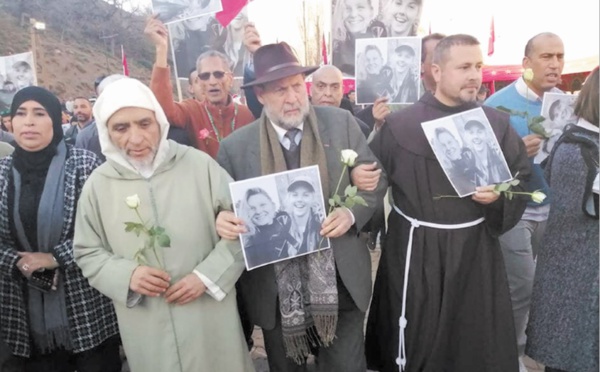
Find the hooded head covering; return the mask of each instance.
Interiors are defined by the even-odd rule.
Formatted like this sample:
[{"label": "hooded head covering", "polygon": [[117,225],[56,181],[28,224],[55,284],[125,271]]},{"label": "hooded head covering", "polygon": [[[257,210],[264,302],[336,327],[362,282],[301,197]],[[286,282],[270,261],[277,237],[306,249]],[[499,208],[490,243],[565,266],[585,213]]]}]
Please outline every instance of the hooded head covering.
[{"label": "hooded head covering", "polygon": [[35,101],[44,107],[52,121],[53,133],[53,138],[51,143],[55,148],[63,138],[62,121],[62,108],[59,100],[53,93],[43,88],[35,86],[29,86],[18,91],[15,95],[12,102],[10,112],[11,120],[15,116],[18,109],[24,102],[31,101]]},{"label": "hooded head covering", "polygon": [[[101,148],[107,160],[112,161],[126,168],[147,178],[153,175],[156,170],[164,160],[169,150],[169,144],[167,140],[169,125],[165,114],[151,90],[138,80],[130,78],[123,78],[107,85],[98,98],[94,106],[93,111],[97,126]],[[128,107],[135,107],[147,109],[153,111],[160,128],[161,135],[156,154],[152,165],[151,172],[147,174],[141,174],[128,160],[124,154],[110,139],[107,125],[111,116],[119,110]]]}]

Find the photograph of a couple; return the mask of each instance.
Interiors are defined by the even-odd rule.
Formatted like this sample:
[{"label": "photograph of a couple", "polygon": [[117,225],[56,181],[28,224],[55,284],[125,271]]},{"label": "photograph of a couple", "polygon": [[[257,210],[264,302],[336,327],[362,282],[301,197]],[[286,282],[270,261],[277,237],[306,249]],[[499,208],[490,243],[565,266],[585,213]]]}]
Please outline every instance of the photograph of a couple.
[{"label": "photograph of a couple", "polygon": [[577,118],[574,112],[574,106],[578,95],[559,93],[554,93],[546,92],[543,97],[541,114],[546,120],[541,123],[549,137],[544,139],[539,152],[534,159],[534,163],[540,163],[549,156],[556,142],[563,132],[566,124],[576,124]]},{"label": "photograph of a couple", "polygon": [[401,37],[396,38],[362,39],[356,41],[356,104],[373,104],[378,97],[387,97],[390,104],[413,103],[419,99],[420,95],[421,39],[416,37]]},{"label": "photograph of a couple", "polygon": [[37,85],[36,71],[33,67],[33,54],[31,52],[17,54],[0,57],[0,112],[10,108],[14,96],[18,90],[28,86]]},{"label": "photograph of a couple", "polygon": [[365,38],[403,37],[416,36],[421,16],[422,0],[332,0],[332,29],[333,49],[332,58],[333,64],[337,67],[347,76],[355,76],[355,41]]},{"label": "photograph of a couple", "polygon": [[422,123],[423,129],[436,157],[458,196],[463,197],[474,193],[477,186],[485,186],[504,182],[512,179],[510,171],[499,145],[498,141],[484,112],[481,108],[471,110],[439,119]]},{"label": "photograph of a couple", "polygon": [[152,2],[154,14],[158,14],[160,20],[167,24],[181,21],[209,14],[217,13],[223,9],[221,0],[153,0]]},{"label": "photograph of a couple", "polygon": [[216,18],[215,14],[204,15],[168,25],[172,56],[174,61],[177,78],[187,80],[192,71],[196,69],[196,64],[198,56],[207,51],[214,50],[221,52],[227,57],[228,63],[234,77],[243,77],[244,64],[252,58],[243,44],[244,26],[248,21],[248,11],[246,5],[227,26],[223,27]]},{"label": "photograph of a couple", "polygon": [[326,249],[330,247],[329,239],[323,239],[319,233],[326,213],[322,191],[318,165],[298,169],[231,183],[230,188],[236,216],[244,220],[248,232],[240,236],[247,270],[250,270],[273,263],[315,252],[319,249]]}]

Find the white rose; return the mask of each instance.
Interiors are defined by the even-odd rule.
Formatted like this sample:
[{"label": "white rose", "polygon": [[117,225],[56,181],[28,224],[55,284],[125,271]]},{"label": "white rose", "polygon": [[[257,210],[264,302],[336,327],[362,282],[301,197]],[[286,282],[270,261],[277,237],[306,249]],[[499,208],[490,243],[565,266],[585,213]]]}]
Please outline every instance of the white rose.
[{"label": "white rose", "polygon": [[349,167],[353,167],[355,163],[356,159],[358,155],[354,150],[348,149],[346,149],[341,151],[341,162]]},{"label": "white rose", "polygon": [[535,203],[542,203],[546,197],[546,196],[543,192],[539,191],[536,191],[532,193],[531,198]]},{"label": "white rose", "polygon": [[134,209],[138,208],[141,202],[139,197],[138,194],[136,194],[126,197],[125,201],[128,207],[132,209]]},{"label": "white rose", "polygon": [[529,82],[533,80],[534,77],[534,73],[532,69],[530,68],[528,68],[524,70],[523,75],[524,80]]}]

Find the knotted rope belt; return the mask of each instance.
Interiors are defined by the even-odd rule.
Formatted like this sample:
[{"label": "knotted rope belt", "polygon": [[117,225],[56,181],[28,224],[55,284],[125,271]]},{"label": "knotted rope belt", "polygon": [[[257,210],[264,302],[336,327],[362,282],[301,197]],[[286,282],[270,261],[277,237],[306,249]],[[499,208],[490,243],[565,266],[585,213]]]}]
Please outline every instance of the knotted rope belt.
[{"label": "knotted rope belt", "polygon": [[408,282],[412,250],[414,230],[422,226],[432,228],[448,230],[468,228],[480,224],[485,220],[484,217],[469,222],[458,224],[440,224],[423,221],[420,221],[405,214],[395,205],[393,205],[394,210],[408,221],[411,223],[407,248],[405,267],[403,289],[401,315],[399,321],[399,346],[398,357],[396,360],[397,366],[398,364],[403,372],[406,365],[407,359],[405,347],[406,342],[405,337],[405,330],[407,325],[406,312],[406,306]]}]

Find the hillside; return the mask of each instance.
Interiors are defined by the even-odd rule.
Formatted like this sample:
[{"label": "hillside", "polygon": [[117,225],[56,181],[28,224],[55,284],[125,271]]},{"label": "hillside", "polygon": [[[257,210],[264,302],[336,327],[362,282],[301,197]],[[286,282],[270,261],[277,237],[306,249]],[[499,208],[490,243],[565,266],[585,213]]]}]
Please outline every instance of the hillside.
[{"label": "hillside", "polygon": [[[110,42],[107,43],[99,37],[90,37],[90,35],[102,35],[103,30],[98,25],[107,26],[100,20],[82,20],[78,18],[79,22],[64,22],[59,27],[45,19],[53,19],[57,14],[44,13],[36,15],[35,9],[25,9],[30,16],[47,22],[45,31],[35,31],[36,59],[38,85],[48,88],[64,100],[78,96],[94,97],[93,81],[99,76],[117,73],[122,73],[120,46],[123,42],[127,57],[130,75],[148,84],[150,76],[152,63],[152,48],[143,37],[144,17],[138,16],[131,22],[123,27],[120,38],[115,38],[115,57],[111,53]],[[0,56],[31,51],[31,35],[29,27],[20,26],[21,18],[16,16],[14,9],[7,9],[6,5],[0,5]],[[87,32],[79,32],[78,29],[83,21]]]}]

